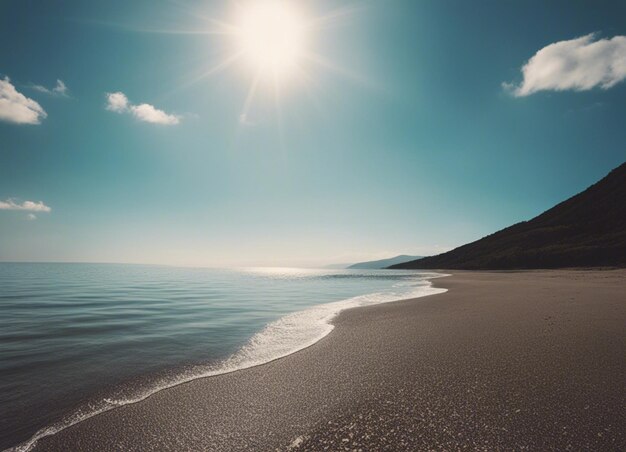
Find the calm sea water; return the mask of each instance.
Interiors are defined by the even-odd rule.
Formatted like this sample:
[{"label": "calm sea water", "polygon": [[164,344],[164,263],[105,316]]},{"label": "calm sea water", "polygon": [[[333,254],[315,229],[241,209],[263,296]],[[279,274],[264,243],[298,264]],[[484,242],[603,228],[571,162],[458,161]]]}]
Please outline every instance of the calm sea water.
[{"label": "calm sea water", "polygon": [[287,269],[253,269],[225,270],[106,264],[42,264],[0,263],[0,408],[0,450],[19,445],[23,451],[39,437],[50,434],[97,413],[140,400],[161,389],[199,377],[218,374],[266,362],[294,352],[317,341],[331,330],[330,320],[342,309],[436,293],[427,279],[436,274],[384,270],[374,271]]}]

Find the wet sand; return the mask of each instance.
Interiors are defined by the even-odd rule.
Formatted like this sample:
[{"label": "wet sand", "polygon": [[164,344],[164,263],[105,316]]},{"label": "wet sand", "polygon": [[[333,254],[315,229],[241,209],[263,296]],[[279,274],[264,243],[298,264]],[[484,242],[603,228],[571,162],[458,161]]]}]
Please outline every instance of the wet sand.
[{"label": "wet sand", "polygon": [[35,450],[69,451],[122,450],[220,450],[497,450],[626,450],[626,270],[602,271],[556,271],[514,272],[454,272],[453,276],[435,280],[435,285],[450,289],[445,294],[345,311],[335,320],[336,329],[314,346],[268,364],[220,376],[201,379],[165,390],[139,403],[106,412],[37,442]]}]

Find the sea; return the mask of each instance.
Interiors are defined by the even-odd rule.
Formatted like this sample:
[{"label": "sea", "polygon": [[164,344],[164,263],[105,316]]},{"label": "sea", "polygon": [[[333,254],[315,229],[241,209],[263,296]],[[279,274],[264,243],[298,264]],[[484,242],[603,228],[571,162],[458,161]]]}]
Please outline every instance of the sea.
[{"label": "sea", "polygon": [[259,365],[288,355],[313,344],[331,332],[333,318],[342,310],[445,292],[432,286],[431,279],[442,276],[438,273],[396,270],[345,270],[282,268],[209,269],[146,265],[47,263],[0,263],[0,450],[27,451],[40,439],[98,414],[126,404],[138,402],[161,390],[189,381]]}]

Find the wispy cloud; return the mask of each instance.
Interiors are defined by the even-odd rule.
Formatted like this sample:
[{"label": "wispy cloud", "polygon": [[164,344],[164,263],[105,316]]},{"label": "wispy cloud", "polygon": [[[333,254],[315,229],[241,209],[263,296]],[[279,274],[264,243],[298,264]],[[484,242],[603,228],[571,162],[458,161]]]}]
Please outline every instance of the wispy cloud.
[{"label": "wispy cloud", "polygon": [[251,119],[247,113],[241,113],[239,117],[239,123],[245,126],[253,126],[257,124],[255,121]]},{"label": "wispy cloud", "polygon": [[156,108],[152,105],[145,103],[136,105],[131,103],[125,94],[121,92],[115,92],[113,93],[106,93],[107,103],[105,107],[107,110],[121,114],[124,113],[129,113],[137,119],[141,121],[157,124],[168,125],[175,125],[180,123],[180,116],[166,113]]},{"label": "wispy cloud", "polygon": [[66,85],[62,80],[58,79],[56,85],[51,90],[41,85],[33,85],[33,89],[46,94],[54,96],[67,97],[68,95],[68,89]]},{"label": "wispy cloud", "polygon": [[25,201],[21,203],[18,202],[14,199],[10,198],[4,201],[0,201],[0,210],[30,211],[31,212],[50,212],[52,209],[41,201],[36,202],[32,201]]},{"label": "wispy cloud", "polygon": [[544,90],[562,91],[566,90],[583,91],[597,87],[608,89],[623,81],[626,77],[626,36],[616,36],[611,39],[602,39],[596,40],[596,34],[589,34],[579,38],[553,43],[539,50],[522,68],[523,79],[520,84],[510,83],[503,83],[503,87],[508,90],[516,97],[522,97]]},{"label": "wispy cloud", "polygon": [[4,210],[21,211],[28,212],[25,219],[32,220],[37,220],[35,213],[46,213],[51,212],[51,208],[43,203],[42,201],[35,202],[33,201],[25,201],[20,203],[13,199],[10,198],[4,201],[0,201],[0,210]]},{"label": "wispy cloud", "polygon": [[32,99],[28,98],[16,90],[15,86],[11,83],[9,78],[5,77],[4,79],[0,79],[0,121],[4,121],[19,124],[40,124],[41,120],[47,117],[47,113],[44,110],[37,102]]}]

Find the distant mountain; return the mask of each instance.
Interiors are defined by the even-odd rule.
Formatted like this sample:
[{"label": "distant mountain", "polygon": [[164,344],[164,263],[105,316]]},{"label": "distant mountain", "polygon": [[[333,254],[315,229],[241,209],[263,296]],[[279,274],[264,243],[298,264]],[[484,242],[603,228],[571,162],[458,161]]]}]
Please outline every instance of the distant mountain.
[{"label": "distant mountain", "polygon": [[360,263],[356,263],[349,266],[346,268],[353,269],[381,269],[386,268],[392,265],[406,263],[406,262],[421,258],[421,256],[400,255],[395,257],[391,258],[373,261],[364,262]]},{"label": "distant mountain", "polygon": [[400,269],[519,269],[577,267],[626,266],[626,162],[612,171],[604,178],[584,191],[561,203],[529,221],[516,224],[479,240],[439,255],[425,258],[389,267]]},{"label": "distant mountain", "polygon": [[322,268],[327,269],[344,269],[348,268],[351,264],[330,264],[322,267]]}]

